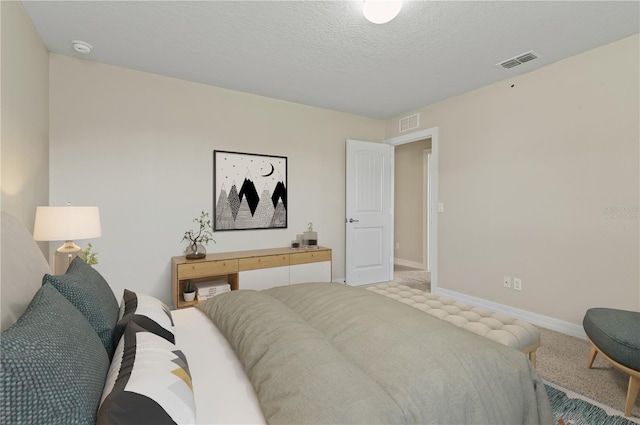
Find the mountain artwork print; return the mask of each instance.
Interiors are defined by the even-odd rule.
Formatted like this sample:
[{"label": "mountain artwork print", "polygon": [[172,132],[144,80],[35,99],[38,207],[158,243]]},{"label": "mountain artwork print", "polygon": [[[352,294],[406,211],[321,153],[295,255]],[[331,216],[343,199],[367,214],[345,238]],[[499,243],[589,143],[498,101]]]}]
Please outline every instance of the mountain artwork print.
[{"label": "mountain artwork print", "polygon": [[253,154],[214,150],[214,231],[262,229],[287,228],[287,157]]}]

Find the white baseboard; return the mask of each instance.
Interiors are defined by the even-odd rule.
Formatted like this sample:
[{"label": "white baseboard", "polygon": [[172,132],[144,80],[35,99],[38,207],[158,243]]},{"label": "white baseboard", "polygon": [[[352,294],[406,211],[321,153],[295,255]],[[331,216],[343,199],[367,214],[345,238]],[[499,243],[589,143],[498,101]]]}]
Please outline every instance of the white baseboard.
[{"label": "white baseboard", "polygon": [[394,259],[394,264],[396,264],[402,266],[409,267],[417,269],[424,270],[425,268],[424,264],[419,262],[415,262],[403,259],[395,258]]},{"label": "white baseboard", "polygon": [[457,300],[472,305],[487,309],[495,312],[504,314],[513,318],[522,320],[538,326],[582,339],[586,339],[586,335],[582,326],[550,317],[520,309],[464,294],[458,292],[440,288],[431,288],[434,294]]}]

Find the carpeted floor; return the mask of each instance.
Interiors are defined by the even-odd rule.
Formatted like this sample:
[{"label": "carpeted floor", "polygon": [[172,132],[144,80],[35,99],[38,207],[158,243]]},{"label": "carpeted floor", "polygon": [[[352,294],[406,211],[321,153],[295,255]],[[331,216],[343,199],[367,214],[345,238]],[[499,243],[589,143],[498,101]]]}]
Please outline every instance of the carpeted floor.
[{"label": "carpeted floor", "polygon": [[412,288],[423,290],[430,293],[431,285],[431,280],[430,273],[425,270],[418,270],[406,267],[398,266],[394,266],[394,281],[403,284]]},{"label": "carpeted floor", "polygon": [[[587,368],[590,344],[585,340],[543,328],[539,327],[541,334],[541,346],[537,351],[537,370],[542,377],[550,381],[571,389],[576,392],[619,410],[623,410],[627,392],[629,377],[616,369],[600,356],[597,357],[592,368]],[[636,419],[640,418],[640,397],[635,403],[633,414]]]},{"label": "carpeted floor", "polygon": [[[572,390],[596,401],[619,410],[624,410],[629,376],[614,368],[605,360],[600,357],[596,358],[592,369],[587,369],[587,365],[590,348],[589,343],[585,340],[543,328],[538,327],[541,332],[541,346],[537,351],[537,370],[542,377],[550,382]],[[410,287],[430,292],[430,273],[423,270],[417,270],[396,265],[394,269],[394,281]],[[637,398],[632,415],[635,421],[640,420],[640,397]]]}]

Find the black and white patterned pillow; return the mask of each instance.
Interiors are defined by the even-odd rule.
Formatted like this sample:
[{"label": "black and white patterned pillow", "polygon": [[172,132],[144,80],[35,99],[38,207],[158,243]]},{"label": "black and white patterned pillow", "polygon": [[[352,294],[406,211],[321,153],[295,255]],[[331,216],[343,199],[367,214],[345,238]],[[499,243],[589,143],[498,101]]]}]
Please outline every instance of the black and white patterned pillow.
[{"label": "black and white patterned pillow", "polygon": [[114,346],[113,341],[113,333],[118,317],[119,310],[117,300],[106,280],[93,268],[85,263],[80,257],[75,257],[64,275],[52,275],[46,274],[43,278],[43,283],[50,283],[85,316],[102,341],[110,359],[113,353]]},{"label": "black and white patterned pillow", "polygon": [[169,307],[158,299],[147,295],[141,294],[125,289],[119,311],[119,317],[113,333],[113,340],[114,346],[117,345],[126,327],[130,322],[134,322],[143,328],[164,338],[171,343],[175,343],[174,330],[174,324]]},{"label": "black and white patterned pillow", "polygon": [[97,418],[97,425],[155,424],[154,425],[195,423],[195,402],[189,369],[185,355],[172,343],[132,322],[128,324],[122,337],[117,345],[107,377]]},{"label": "black and white patterned pillow", "polygon": [[34,296],[26,311],[13,326],[4,331],[0,337],[0,424],[37,424],[41,425],[74,424],[94,424],[109,364],[109,360],[103,345],[87,320],[68,300],[49,284],[44,284]]}]

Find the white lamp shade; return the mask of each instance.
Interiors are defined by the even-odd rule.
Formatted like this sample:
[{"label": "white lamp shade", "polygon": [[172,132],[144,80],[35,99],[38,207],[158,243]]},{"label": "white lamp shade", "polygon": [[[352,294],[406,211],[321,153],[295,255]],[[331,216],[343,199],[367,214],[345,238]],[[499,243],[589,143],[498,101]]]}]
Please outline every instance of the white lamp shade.
[{"label": "white lamp shade", "polygon": [[65,241],[87,239],[101,236],[101,227],[98,207],[60,206],[62,207],[47,206],[49,207],[37,207],[35,221],[33,238],[37,241]]}]

